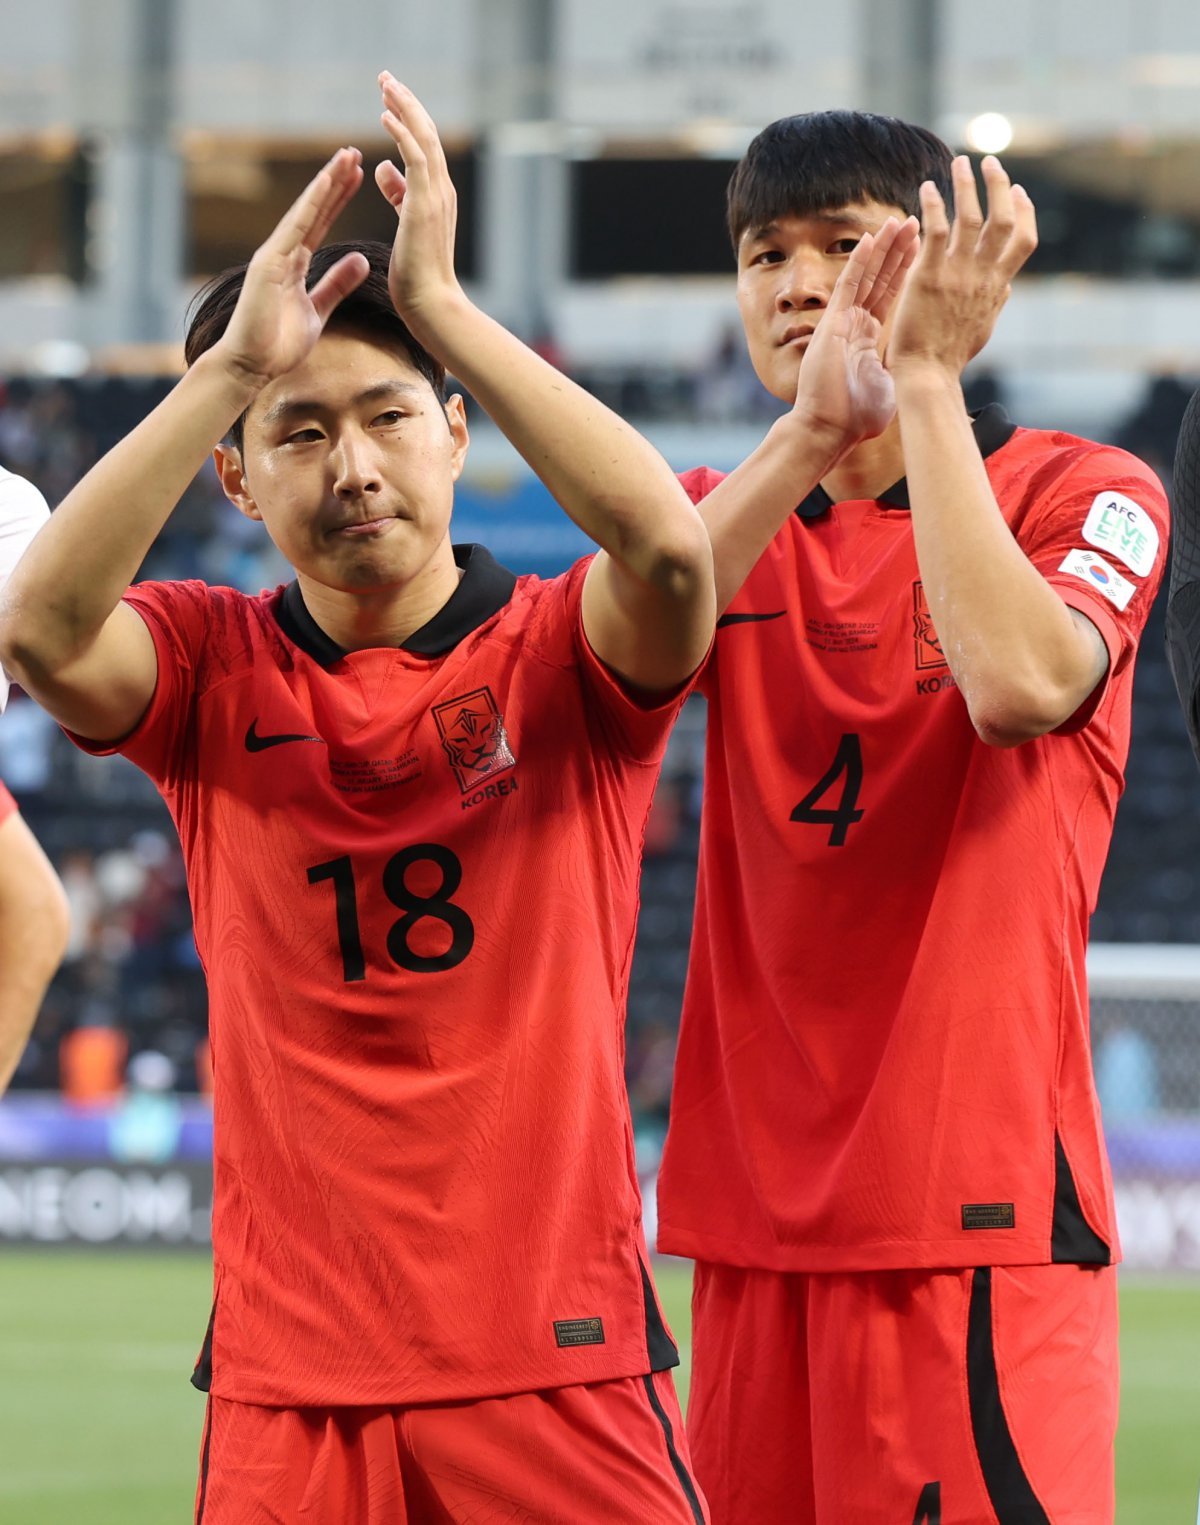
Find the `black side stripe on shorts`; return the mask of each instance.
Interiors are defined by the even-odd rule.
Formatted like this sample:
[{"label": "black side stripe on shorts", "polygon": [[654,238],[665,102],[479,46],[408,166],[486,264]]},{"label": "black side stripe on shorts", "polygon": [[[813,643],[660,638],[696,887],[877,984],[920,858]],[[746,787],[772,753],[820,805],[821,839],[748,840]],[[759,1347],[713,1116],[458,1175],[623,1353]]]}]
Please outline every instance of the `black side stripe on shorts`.
[{"label": "black side stripe on shorts", "polygon": [[1000,1525],[1051,1525],[1047,1515],[1021,1465],[1002,1406],[994,1349],[991,1298],[991,1267],[979,1267],[973,1273],[968,1322],[967,1351],[968,1392],[974,1442],[990,1500]]},{"label": "black side stripe on shorts", "polygon": [[660,1401],[654,1385],[652,1374],[646,1374],[642,1378],[651,1407],[663,1430],[669,1459],[688,1503],[696,1525],[704,1525],[704,1516],[694,1481],[676,1449],[671,1422]]},{"label": "black side stripe on shorts", "polygon": [[206,1501],[207,1485],[212,1426],[212,1401],[210,1397],[206,1406],[205,1427],[200,1466],[200,1475],[195,1520],[195,1525],[202,1525]]}]

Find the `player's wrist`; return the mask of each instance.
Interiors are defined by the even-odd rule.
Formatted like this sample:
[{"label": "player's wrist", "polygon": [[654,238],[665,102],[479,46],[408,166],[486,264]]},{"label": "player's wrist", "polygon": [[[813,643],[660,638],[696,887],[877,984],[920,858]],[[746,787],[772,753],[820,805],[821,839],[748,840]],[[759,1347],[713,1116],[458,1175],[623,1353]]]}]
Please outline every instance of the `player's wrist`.
[{"label": "player's wrist", "polygon": [[804,408],[795,408],[772,425],[768,438],[774,439],[779,447],[803,460],[804,464],[821,473],[831,469],[858,443],[858,435],[823,418],[817,412]]},{"label": "player's wrist", "polygon": [[391,294],[397,313],[418,342],[436,352],[439,339],[454,332],[459,325],[477,311],[456,279],[407,288],[393,282]]},{"label": "player's wrist", "polygon": [[238,414],[244,411],[261,391],[275,378],[223,340],[219,341],[197,359],[190,368],[190,374],[226,391]]},{"label": "player's wrist", "polygon": [[920,393],[938,394],[955,393],[961,397],[961,377],[965,362],[960,364],[957,359],[931,354],[922,354],[910,356],[894,356],[889,353],[887,361],[899,402],[901,394],[914,396]]}]

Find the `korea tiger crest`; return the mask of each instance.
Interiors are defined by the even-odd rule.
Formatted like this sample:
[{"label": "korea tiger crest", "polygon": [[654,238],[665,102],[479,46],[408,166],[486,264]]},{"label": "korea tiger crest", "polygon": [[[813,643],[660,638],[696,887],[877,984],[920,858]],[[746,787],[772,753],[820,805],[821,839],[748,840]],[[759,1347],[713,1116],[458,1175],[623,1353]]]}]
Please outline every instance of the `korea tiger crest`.
[{"label": "korea tiger crest", "polygon": [[946,660],[930,614],[922,583],[918,580],[913,583],[913,608],[915,655],[915,664],[918,670],[946,666]]},{"label": "korea tiger crest", "polygon": [[502,716],[488,687],[483,687],[434,707],[433,712],[443,747],[458,780],[461,792],[466,793],[476,788],[480,782],[515,766],[516,760],[509,742]]}]

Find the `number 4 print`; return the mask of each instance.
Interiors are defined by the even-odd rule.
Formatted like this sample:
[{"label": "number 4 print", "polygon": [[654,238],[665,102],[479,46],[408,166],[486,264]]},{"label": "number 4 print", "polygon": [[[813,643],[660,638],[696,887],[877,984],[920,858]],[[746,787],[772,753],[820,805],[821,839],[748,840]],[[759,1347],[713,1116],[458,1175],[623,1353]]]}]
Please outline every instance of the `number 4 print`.
[{"label": "number 4 print", "polygon": [[[863,782],[863,764],[860,737],[855,733],[847,733],[842,736],[830,767],[813,788],[794,808],[789,820],[806,824],[828,825],[831,829],[827,845],[839,847],[845,844],[849,827],[861,820],[864,812],[856,806]],[[837,784],[839,779],[843,780],[840,798],[834,806],[818,804]]]},{"label": "number 4 print", "polygon": [[941,1488],[939,1482],[930,1482],[923,1489],[917,1504],[913,1525],[941,1525],[942,1518],[941,1499]]}]

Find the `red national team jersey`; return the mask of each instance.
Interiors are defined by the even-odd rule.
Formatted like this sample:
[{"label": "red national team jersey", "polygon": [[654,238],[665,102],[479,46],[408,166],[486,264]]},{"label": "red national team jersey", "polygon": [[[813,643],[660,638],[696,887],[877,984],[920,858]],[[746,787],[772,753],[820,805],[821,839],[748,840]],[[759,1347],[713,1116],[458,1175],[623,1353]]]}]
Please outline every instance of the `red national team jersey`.
[{"label": "red national team jersey", "polygon": [[[698,899],[668,1137],[659,1189],[661,1249],[716,1262],[784,1271],[1107,1261],[1118,1257],[1112,1193],[1089,1057],[1084,949],[1127,757],[1134,648],[1161,575],[1168,535],[1164,491],[1149,469],[1122,452],[1059,433],[1013,429],[998,408],[985,410],[974,428],[999,505],[1020,546],[1065,602],[1096,625],[1111,655],[1108,681],[1060,731],[1009,750],[986,746],[975,733],[933,629],[920,580],[904,482],[878,500],[834,503],[818,488],[774,539],[721,621],[705,681],[709,718]],[[721,479],[702,469],[684,479],[697,501]]]},{"label": "red national team jersey", "polygon": [[403,646],[344,653],[310,619],[296,585],[254,598],[196,583],[142,584],[127,595],[154,635],[160,671],[151,709],[119,748],[157,782],[176,820],[186,860],[197,942],[209,981],[215,1106],[214,1311],[196,1381],[224,1399],[292,1407],[447,1401],[644,1374],[677,1361],[647,1274],[623,1066],[624,1007],[636,917],[640,844],[667,732],[681,700],[642,708],[590,652],[580,624],[584,562],[556,581],[516,580],[478,547],[462,547],[465,575],[447,605]]},{"label": "red national team jersey", "polygon": [[4,784],[0,781],[0,825],[16,812],[17,808],[16,802]]}]

